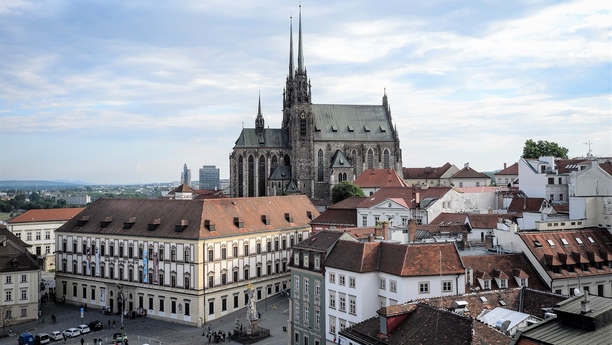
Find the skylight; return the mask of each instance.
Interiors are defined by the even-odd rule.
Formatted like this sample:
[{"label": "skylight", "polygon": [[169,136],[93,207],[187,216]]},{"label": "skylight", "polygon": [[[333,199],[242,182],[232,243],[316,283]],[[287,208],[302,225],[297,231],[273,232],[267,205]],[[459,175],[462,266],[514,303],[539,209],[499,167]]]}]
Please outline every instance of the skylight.
[{"label": "skylight", "polygon": [[484,303],[488,301],[486,297],[482,296],[479,297],[479,298],[482,303]]},{"label": "skylight", "polygon": [[579,238],[577,237],[575,238],[578,244],[582,245],[583,243],[583,241]]},{"label": "skylight", "polygon": [[536,247],[542,247],[541,243],[537,240],[534,240],[533,242]]},{"label": "skylight", "polygon": [[594,239],[593,238],[589,236],[590,237],[587,237],[589,241],[591,244],[595,244],[596,243]]},{"label": "skylight", "polygon": [[564,245],[569,245],[569,242],[564,238],[562,238],[561,241]]},{"label": "skylight", "polygon": [[548,244],[551,246],[555,246],[555,244],[551,239],[547,239]]}]

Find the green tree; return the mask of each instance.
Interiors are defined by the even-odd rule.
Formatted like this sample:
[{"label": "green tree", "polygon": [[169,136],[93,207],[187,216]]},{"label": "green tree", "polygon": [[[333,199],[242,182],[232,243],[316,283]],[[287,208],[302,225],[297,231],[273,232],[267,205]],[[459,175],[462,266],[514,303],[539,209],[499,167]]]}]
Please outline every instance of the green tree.
[{"label": "green tree", "polygon": [[560,146],[555,142],[551,142],[540,140],[537,142],[529,138],[525,143],[522,156],[524,158],[537,158],[545,156],[552,156],[558,158],[566,159],[568,158],[567,154],[569,150],[567,148]]},{"label": "green tree", "polygon": [[353,196],[365,196],[361,188],[348,181],[342,181],[334,186],[332,189],[332,203],[336,203]]},{"label": "green tree", "polygon": [[10,325],[14,320],[12,316],[12,308],[9,306],[0,306],[0,324],[2,327],[3,335],[6,335],[6,327]]}]

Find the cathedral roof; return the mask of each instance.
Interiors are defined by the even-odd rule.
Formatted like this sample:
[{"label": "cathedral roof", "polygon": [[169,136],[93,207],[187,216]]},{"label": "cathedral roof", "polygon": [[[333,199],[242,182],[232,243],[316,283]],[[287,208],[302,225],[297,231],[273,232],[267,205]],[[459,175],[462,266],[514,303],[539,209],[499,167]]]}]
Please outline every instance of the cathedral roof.
[{"label": "cathedral roof", "polygon": [[352,168],[352,166],[345,156],[340,150],[336,150],[336,151],[333,158],[332,157],[332,162],[330,166],[332,168]]},{"label": "cathedral roof", "polygon": [[[289,140],[288,129],[271,128],[264,129],[262,137],[258,134],[255,128],[243,128],[241,133],[235,144],[234,148],[261,147],[266,147],[270,148],[274,147],[279,148],[290,148]],[[263,138],[263,140],[259,139]]]},{"label": "cathedral roof", "polygon": [[350,141],[394,141],[394,130],[386,111],[382,105],[349,105],[327,104],[312,104],[313,119],[315,128],[314,137],[315,141],[337,140]]}]

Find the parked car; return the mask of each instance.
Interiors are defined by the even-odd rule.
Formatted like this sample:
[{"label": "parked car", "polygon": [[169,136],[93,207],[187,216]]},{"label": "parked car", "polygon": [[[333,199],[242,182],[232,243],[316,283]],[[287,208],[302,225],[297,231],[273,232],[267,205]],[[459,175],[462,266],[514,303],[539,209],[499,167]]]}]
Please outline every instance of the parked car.
[{"label": "parked car", "polygon": [[34,343],[34,338],[31,333],[22,333],[24,334],[20,334],[18,338],[18,344],[21,345],[33,345]]},{"label": "parked car", "polygon": [[62,340],[64,339],[64,336],[62,332],[58,331],[53,331],[49,336],[51,339],[55,341]]},{"label": "parked car", "polygon": [[87,324],[82,324],[76,327],[79,330],[81,334],[85,334],[90,332],[91,331]]},{"label": "parked car", "polygon": [[40,344],[42,345],[50,343],[51,340],[49,334],[45,333],[40,333],[35,336],[35,342]]},{"label": "parked car", "polygon": [[125,334],[121,333],[114,333],[113,338],[114,341],[117,342],[121,342],[126,340],[127,338],[127,336]]},{"label": "parked car", "polygon": [[63,332],[64,337],[69,338],[73,338],[78,336],[82,334],[81,333],[79,329],[75,328],[69,328]]},{"label": "parked car", "polygon": [[91,331],[96,331],[101,330],[103,329],[103,325],[101,321],[97,320],[96,320],[88,323],[88,327],[89,327]]}]

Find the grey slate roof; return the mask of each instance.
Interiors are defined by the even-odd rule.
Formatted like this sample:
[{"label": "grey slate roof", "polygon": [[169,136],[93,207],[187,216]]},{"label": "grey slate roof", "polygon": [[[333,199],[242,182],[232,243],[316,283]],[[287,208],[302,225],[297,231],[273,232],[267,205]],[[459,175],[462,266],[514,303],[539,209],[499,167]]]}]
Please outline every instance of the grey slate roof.
[{"label": "grey slate roof", "polygon": [[249,147],[290,148],[288,129],[270,128],[264,129],[263,136],[263,143],[260,143],[260,139],[255,128],[243,128],[239,138],[236,140],[234,148],[242,147],[244,148]]},{"label": "grey slate roof", "polygon": [[347,105],[325,104],[312,104],[313,117],[315,129],[314,136],[314,141],[362,141],[366,142],[373,141],[394,141],[393,128],[385,109],[382,105]]},{"label": "grey slate roof", "polygon": [[336,150],[336,151],[333,158],[332,159],[331,168],[352,168],[352,166],[341,151],[340,150]]}]

